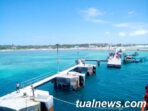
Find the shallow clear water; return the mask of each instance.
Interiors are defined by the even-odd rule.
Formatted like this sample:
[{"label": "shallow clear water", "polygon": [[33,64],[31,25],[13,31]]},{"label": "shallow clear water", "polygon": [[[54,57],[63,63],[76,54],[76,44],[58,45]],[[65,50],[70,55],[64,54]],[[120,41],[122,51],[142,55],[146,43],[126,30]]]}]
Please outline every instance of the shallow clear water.
[{"label": "shallow clear water", "polygon": [[[131,64],[123,65],[121,69],[109,69],[106,67],[106,63],[101,63],[101,65],[97,68],[97,72],[96,76],[92,76],[86,79],[86,86],[78,91],[54,91],[53,84],[49,83],[39,88],[46,90],[51,94],[58,98],[71,102],[75,103],[77,99],[84,100],[94,100],[92,99],[101,100],[123,100],[121,101],[130,100],[142,100],[145,92],[144,86],[148,83],[148,62],[144,62],[142,63],[135,63]],[[54,74],[57,72],[57,68],[56,51],[16,51],[14,52],[0,52],[0,96],[1,96],[15,90],[15,85],[17,81],[20,82],[45,74]],[[75,64],[75,60],[79,55],[79,58],[96,59],[105,59],[108,55],[107,51],[84,50],[86,51],[80,51],[78,56],[77,51],[60,51],[59,55],[61,59],[60,60],[60,70],[63,70]],[[74,106],[60,102],[61,101],[54,100],[55,111],[93,111],[97,110],[105,111],[107,109],[78,109]],[[139,52],[140,56],[148,56],[148,52]],[[140,109],[123,109],[123,111],[137,111]],[[106,111],[111,111],[113,110],[111,109]],[[127,53],[132,53],[131,51]],[[95,62],[92,63],[96,64]]]}]

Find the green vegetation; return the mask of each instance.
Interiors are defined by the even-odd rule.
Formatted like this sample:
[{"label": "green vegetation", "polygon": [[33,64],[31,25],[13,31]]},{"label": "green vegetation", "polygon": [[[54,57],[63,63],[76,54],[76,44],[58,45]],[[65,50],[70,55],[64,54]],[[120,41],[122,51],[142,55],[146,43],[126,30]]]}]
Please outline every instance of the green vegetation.
[{"label": "green vegetation", "polygon": [[17,46],[13,45],[0,45],[0,50],[14,49],[36,49],[49,48],[49,46],[45,45],[42,46],[38,45],[15,45]]},{"label": "green vegetation", "polygon": [[[140,45],[141,44],[112,44],[102,43],[93,43],[89,44],[85,43],[86,44],[58,44],[58,47],[61,48],[91,48],[89,47],[94,48],[110,47],[126,47]],[[32,49],[55,49],[57,48],[57,44],[53,45],[17,45],[11,44],[13,45],[0,45],[0,50],[17,50]],[[142,44],[141,45],[148,45],[146,44]]]}]

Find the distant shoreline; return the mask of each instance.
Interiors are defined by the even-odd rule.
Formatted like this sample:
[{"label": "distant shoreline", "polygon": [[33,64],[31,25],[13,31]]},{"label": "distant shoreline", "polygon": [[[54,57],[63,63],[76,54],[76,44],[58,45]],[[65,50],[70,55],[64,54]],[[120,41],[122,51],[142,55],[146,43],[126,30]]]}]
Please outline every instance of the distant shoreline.
[{"label": "distant shoreline", "polygon": [[90,50],[111,51],[116,49],[116,48],[128,51],[148,51],[148,44],[115,44],[99,43],[93,43],[89,44],[88,43],[84,44],[63,44],[47,45],[13,45],[15,44],[9,45],[0,45],[0,52],[21,51],[52,51],[57,50],[57,48],[60,50]]},{"label": "distant shoreline", "polygon": [[[98,47],[100,48],[59,48],[59,50],[67,51],[65,50],[69,51],[67,50],[94,50],[107,51],[111,51],[117,49],[115,48],[120,48],[125,50],[128,51],[148,51],[148,48],[144,48],[130,47],[110,47],[112,48],[106,47],[100,47],[102,48]],[[6,52],[21,51],[55,51],[58,49],[47,48],[43,48],[37,49],[34,48],[30,49],[1,49],[0,52]]]}]

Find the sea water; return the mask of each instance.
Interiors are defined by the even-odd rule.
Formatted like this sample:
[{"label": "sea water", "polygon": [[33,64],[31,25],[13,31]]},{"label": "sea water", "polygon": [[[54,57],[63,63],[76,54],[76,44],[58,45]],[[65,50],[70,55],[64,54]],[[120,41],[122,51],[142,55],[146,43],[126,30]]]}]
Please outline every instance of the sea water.
[{"label": "sea water", "polygon": [[[60,91],[62,90],[55,91],[52,83],[48,83],[38,88],[44,90],[49,91],[50,94],[59,99],[73,103],[77,100],[83,100],[90,101],[94,99],[100,101],[106,100],[111,102],[111,100],[116,101],[120,100],[121,101],[143,100],[143,97],[145,93],[145,89],[144,88],[147,83],[148,85],[148,62],[134,63],[123,65],[121,69],[107,68],[107,64],[103,61],[97,68],[97,73],[95,76],[87,77],[86,79],[86,83],[85,87],[77,91]],[[11,51],[7,52],[0,52],[0,96],[7,94],[15,90],[16,82],[22,82],[30,79],[36,77],[46,74],[52,75],[57,73],[58,69],[57,60],[57,55],[56,51]],[[109,51],[87,50],[80,51],[72,50],[67,50],[63,51],[59,50],[59,70],[61,71],[75,64],[75,60],[78,58],[91,59],[106,59],[108,55]],[[55,111],[113,111],[111,110],[117,111],[121,110],[126,111],[138,111],[141,109],[134,109],[130,108],[124,109],[99,109],[81,108],[77,108],[73,105],[62,102],[58,100],[54,100],[54,105]],[[148,52],[139,51],[139,56],[143,57],[148,56]],[[96,62],[89,62],[93,64],[96,64]],[[129,53],[134,53],[132,52],[126,52]]]}]

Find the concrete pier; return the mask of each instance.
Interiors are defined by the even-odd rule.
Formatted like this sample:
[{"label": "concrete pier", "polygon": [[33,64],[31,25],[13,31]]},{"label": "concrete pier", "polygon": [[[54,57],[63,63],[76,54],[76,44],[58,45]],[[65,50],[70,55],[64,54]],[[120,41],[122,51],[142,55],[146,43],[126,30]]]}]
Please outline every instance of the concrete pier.
[{"label": "concrete pier", "polygon": [[53,111],[54,109],[53,100],[53,96],[46,91],[36,89],[40,86],[52,81],[54,83],[54,87],[57,88],[61,87],[62,88],[69,88],[73,90],[76,90],[80,88],[85,86],[85,75],[91,75],[96,73],[96,66],[91,64],[86,64],[80,60],[78,61],[80,62],[76,65],[67,69],[52,76],[47,77],[36,82],[32,83],[29,85],[20,89],[20,93],[15,91],[2,97],[0,97],[0,111],[25,111],[23,110],[32,111]]},{"label": "concrete pier", "polygon": [[[42,111],[44,110],[42,109],[47,109],[43,111],[47,111],[53,111],[53,96],[48,93],[47,91],[37,90],[35,89],[34,93],[35,95],[33,96],[31,88],[27,87],[25,88],[20,90],[20,93],[14,92],[11,93],[0,98],[0,111],[25,111],[23,110],[32,111]],[[43,103],[44,105],[45,103],[46,107],[41,107]]]}]

